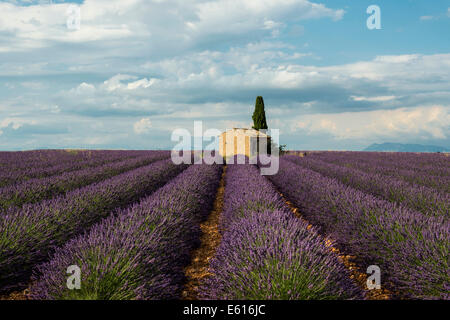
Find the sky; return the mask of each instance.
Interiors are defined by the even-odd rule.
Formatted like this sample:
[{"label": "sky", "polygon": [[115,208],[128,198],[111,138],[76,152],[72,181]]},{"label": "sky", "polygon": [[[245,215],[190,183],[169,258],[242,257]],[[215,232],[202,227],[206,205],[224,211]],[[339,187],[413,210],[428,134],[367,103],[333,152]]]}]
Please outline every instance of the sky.
[{"label": "sky", "polygon": [[[317,0],[141,0],[25,1],[0,1],[0,150],[21,150],[49,148],[130,149],[171,149],[178,143],[170,140],[174,129],[184,128],[193,133],[194,121],[203,121],[203,130],[215,128],[221,131],[235,127],[251,127],[256,96],[263,95],[269,129],[280,129],[280,143],[297,150],[361,150],[373,143],[393,142],[435,145],[450,148],[450,1],[446,0]],[[368,29],[369,5],[380,7],[380,29]]]}]

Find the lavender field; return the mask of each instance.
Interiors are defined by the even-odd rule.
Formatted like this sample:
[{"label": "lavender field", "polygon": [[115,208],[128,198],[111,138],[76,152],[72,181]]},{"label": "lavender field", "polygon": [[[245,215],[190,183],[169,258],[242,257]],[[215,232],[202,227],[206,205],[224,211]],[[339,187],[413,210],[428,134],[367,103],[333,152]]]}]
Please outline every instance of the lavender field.
[{"label": "lavender field", "polygon": [[[377,152],[303,152],[281,156],[278,174],[262,177],[258,166],[249,164],[210,165],[206,164],[173,164],[169,151],[40,150],[21,152],[0,152],[0,299],[58,299],[128,300],[141,299],[283,300],[338,299],[450,299],[449,249],[450,245],[450,157],[445,154],[385,153]],[[369,266],[377,266],[381,272],[381,288],[368,288],[366,271]],[[79,286],[74,288],[69,285],[70,265],[80,269]]]}]

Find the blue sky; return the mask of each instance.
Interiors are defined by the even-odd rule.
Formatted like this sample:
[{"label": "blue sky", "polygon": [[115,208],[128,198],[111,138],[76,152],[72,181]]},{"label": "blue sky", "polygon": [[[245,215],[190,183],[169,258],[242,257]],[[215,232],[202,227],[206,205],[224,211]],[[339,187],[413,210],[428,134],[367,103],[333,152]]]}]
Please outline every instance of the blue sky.
[{"label": "blue sky", "polygon": [[[0,150],[18,150],[42,148],[116,148],[139,149],[171,148],[176,144],[169,139],[175,128],[193,129],[193,121],[202,120],[204,128],[249,127],[256,95],[264,96],[269,127],[280,129],[280,142],[292,149],[319,149],[360,150],[373,143],[390,142],[430,144],[450,147],[450,1],[400,0],[394,1],[336,0],[330,1],[298,0],[172,0],[16,1],[0,1]],[[366,25],[368,5],[378,5],[381,10],[381,30],[369,30]],[[68,7],[75,3],[80,9],[80,29],[67,28]]]}]

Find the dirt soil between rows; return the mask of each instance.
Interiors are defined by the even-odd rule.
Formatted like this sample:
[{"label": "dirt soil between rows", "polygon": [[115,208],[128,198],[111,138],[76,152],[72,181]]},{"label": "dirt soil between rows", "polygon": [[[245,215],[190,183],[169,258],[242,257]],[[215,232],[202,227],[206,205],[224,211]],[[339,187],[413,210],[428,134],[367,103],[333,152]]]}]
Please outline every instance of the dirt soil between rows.
[{"label": "dirt soil between rows", "polygon": [[[382,287],[381,289],[375,289],[369,290],[367,287],[367,282],[368,274],[361,272],[361,269],[354,263],[355,257],[350,255],[343,254],[338,248],[332,246],[333,241],[330,239],[324,238],[324,241],[327,247],[329,247],[331,251],[337,254],[339,259],[345,266],[349,270],[351,279],[364,290],[367,300],[389,300],[392,295],[390,291]],[[282,193],[280,193],[281,196],[296,217],[308,223],[308,228],[311,228],[312,226],[301,214],[298,208],[290,201],[286,199]]]},{"label": "dirt soil between rows", "polygon": [[30,294],[29,288],[28,288],[21,291],[15,291],[5,295],[0,295],[0,300],[29,300],[29,292]]},{"label": "dirt soil between rows", "polygon": [[225,184],[225,175],[227,167],[224,164],[221,180],[216,195],[212,211],[205,222],[201,223],[200,227],[202,231],[201,242],[201,246],[192,252],[191,264],[185,268],[185,273],[187,280],[182,295],[182,299],[187,300],[198,300],[198,292],[201,282],[211,275],[209,272],[209,267],[210,261],[214,256],[221,241],[221,235],[219,231],[219,221],[223,208]]}]

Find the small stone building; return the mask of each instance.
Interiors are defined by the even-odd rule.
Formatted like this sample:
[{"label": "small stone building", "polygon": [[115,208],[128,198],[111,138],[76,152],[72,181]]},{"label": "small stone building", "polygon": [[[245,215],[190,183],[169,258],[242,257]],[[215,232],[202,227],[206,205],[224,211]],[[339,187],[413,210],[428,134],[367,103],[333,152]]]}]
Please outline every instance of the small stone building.
[{"label": "small stone building", "polygon": [[257,155],[262,150],[259,150],[259,145],[261,139],[265,140],[267,148],[264,153],[270,153],[270,136],[264,133],[254,129],[242,128],[233,128],[222,133],[219,138],[219,152],[222,157],[227,158],[238,154],[245,155],[250,158]]}]

